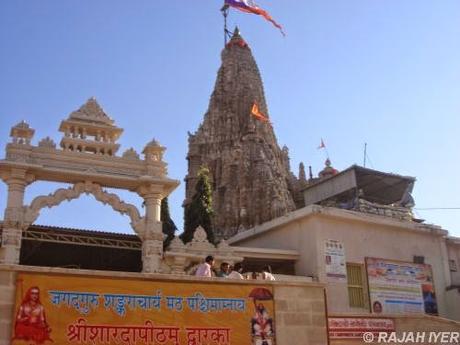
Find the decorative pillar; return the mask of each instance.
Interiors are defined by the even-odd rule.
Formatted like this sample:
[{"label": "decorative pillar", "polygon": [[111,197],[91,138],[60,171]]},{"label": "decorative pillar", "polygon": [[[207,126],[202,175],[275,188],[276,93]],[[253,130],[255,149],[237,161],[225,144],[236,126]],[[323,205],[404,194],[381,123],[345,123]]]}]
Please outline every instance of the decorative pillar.
[{"label": "decorative pillar", "polygon": [[33,176],[26,174],[26,169],[13,169],[2,177],[5,182],[8,186],[7,206],[5,210],[2,235],[2,247],[0,253],[0,263],[7,264],[19,264],[20,253],[23,225],[23,206],[25,187],[33,181]]},{"label": "decorative pillar", "polygon": [[139,187],[138,191],[139,195],[144,199],[145,205],[145,215],[144,219],[145,223],[145,228],[141,239],[142,241],[142,252],[143,272],[149,273],[160,272],[160,268],[163,255],[163,240],[162,223],[160,219],[161,211],[161,201],[163,197],[162,193],[163,187],[156,185],[150,184]]}]

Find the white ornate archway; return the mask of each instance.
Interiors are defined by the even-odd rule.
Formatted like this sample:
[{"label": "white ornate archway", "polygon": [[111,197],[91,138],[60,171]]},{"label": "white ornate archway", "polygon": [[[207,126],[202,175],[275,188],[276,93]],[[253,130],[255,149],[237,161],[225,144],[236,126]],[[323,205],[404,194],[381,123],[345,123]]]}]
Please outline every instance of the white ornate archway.
[{"label": "white ornate archway", "polygon": [[[115,211],[130,216],[131,225],[142,241],[143,272],[159,272],[163,251],[163,237],[160,216],[160,208],[161,200],[168,195],[179,185],[179,181],[167,178],[167,164],[163,161],[164,149],[155,139],[148,143],[143,150],[144,159],[132,148],[127,150],[120,156],[116,155],[120,145],[116,142],[124,130],[115,126],[114,121],[107,115],[94,98],[90,98],[82,107],[71,113],[67,119],[61,122],[59,129],[63,134],[59,147],[48,137],[40,140],[37,146],[32,145],[32,141],[35,131],[23,121],[12,128],[10,134],[13,141],[6,146],[6,158],[0,161],[0,177],[8,186],[8,198],[4,216],[0,254],[0,263],[18,264],[21,244],[22,232],[38,218],[41,209],[58,205],[63,201],[77,198],[84,193],[93,195],[98,201],[110,205]],[[73,187],[58,189],[52,194],[35,198],[29,206],[24,206],[24,193],[27,185],[37,180],[67,183]],[[145,215],[141,216],[136,207],[124,202],[115,194],[106,192],[102,188],[116,188],[138,193],[145,201]]]},{"label": "white ornate archway", "polygon": [[54,193],[44,196],[39,196],[34,199],[29,206],[24,206],[24,221],[23,226],[25,231],[32,223],[36,221],[40,214],[40,212],[44,207],[51,208],[57,206],[64,201],[68,201],[79,198],[83,194],[90,194],[98,201],[106,205],[111,206],[113,210],[123,215],[127,215],[130,219],[130,224],[137,235],[142,239],[144,235],[144,222],[145,218],[141,216],[136,206],[126,203],[119,198],[117,194],[105,192],[100,185],[90,182],[78,183],[71,187],[57,189]]}]

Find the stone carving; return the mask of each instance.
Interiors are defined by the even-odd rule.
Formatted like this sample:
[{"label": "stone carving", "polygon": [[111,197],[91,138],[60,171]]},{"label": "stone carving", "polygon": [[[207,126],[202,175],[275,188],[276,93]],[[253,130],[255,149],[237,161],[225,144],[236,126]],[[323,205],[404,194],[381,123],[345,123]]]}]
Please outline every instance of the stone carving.
[{"label": "stone carving", "polygon": [[40,147],[54,149],[56,148],[56,144],[55,143],[50,137],[46,137],[39,142],[38,146]]},{"label": "stone carving", "polygon": [[163,251],[162,246],[162,241],[156,240],[144,240],[142,244],[142,254],[143,268],[143,272],[149,273],[160,272],[161,268],[161,259]]},{"label": "stone carving", "polygon": [[21,121],[21,122],[17,124],[13,127],[11,128],[10,135],[13,139],[13,143],[17,144],[30,145],[30,142],[33,137],[35,130],[30,127],[25,121]]},{"label": "stone carving", "polygon": [[22,236],[22,231],[17,229],[7,228],[4,227],[2,231],[1,237],[0,258],[0,264],[18,264],[20,255],[20,248]]},{"label": "stone carving", "polygon": [[98,172],[97,169],[96,169],[93,167],[89,167],[86,169],[85,170],[86,173],[90,173],[93,174]]},{"label": "stone carving", "polygon": [[19,162],[24,163],[28,161],[29,155],[28,153],[14,153],[8,152],[6,156],[6,160],[11,161]]},{"label": "stone carving", "polygon": [[30,129],[30,125],[26,122],[23,120],[12,128],[17,129],[19,129],[17,130],[22,129],[29,130]]},{"label": "stone carving", "polygon": [[224,240],[222,240],[217,246],[218,251],[221,252],[225,252],[232,253],[233,251],[232,247]]},{"label": "stone carving", "polygon": [[159,142],[155,139],[153,138],[145,147],[143,151],[145,155],[145,159],[147,162],[152,161],[156,162],[158,161],[162,161],[165,148],[161,146]]},{"label": "stone carving", "polygon": [[175,236],[169,245],[168,250],[176,252],[185,252],[186,247],[182,240],[177,236]]},{"label": "stone carving", "polygon": [[152,140],[145,146],[158,147],[156,146],[161,146],[159,142],[154,138],[152,138]]},{"label": "stone carving", "polygon": [[207,239],[207,235],[205,230],[202,226],[198,226],[195,231],[194,234],[192,241],[195,242],[201,243],[204,242],[208,242]]},{"label": "stone carving", "polygon": [[183,205],[188,204],[193,196],[197,179],[197,173],[201,166],[206,166],[210,169],[213,191],[213,207],[215,214],[213,226],[217,239],[227,238],[237,233],[239,229],[246,229],[285,214],[300,206],[294,202],[303,200],[296,177],[290,172],[288,148],[281,149],[277,142],[272,125],[269,121],[263,121],[251,114],[254,103],[265,117],[270,118],[259,71],[250,49],[239,33],[235,32],[231,40],[222,53],[222,62],[208,108],[203,121],[195,133],[189,134],[188,171],[186,178],[186,198]]},{"label": "stone carving", "polygon": [[113,120],[106,114],[94,98],[91,98],[78,110],[71,113],[68,119],[62,121],[59,130],[65,134],[61,141],[60,146],[66,151],[80,152],[108,156],[114,156],[120,146],[116,142],[123,131],[123,129],[116,127]]},{"label": "stone carving", "polygon": [[122,158],[132,160],[139,160],[139,154],[132,148],[131,148],[127,150],[122,154]]},{"label": "stone carving", "polygon": [[24,225],[24,216],[23,211],[21,208],[15,207],[14,208],[10,207],[5,210],[4,222],[3,227],[8,228],[23,229]]},{"label": "stone carving", "polygon": [[2,231],[2,246],[10,246],[19,247],[21,242],[22,234],[21,230],[4,228]]},{"label": "stone carving", "polygon": [[25,207],[24,226],[27,227],[31,224],[38,218],[40,210],[45,207],[51,208],[58,205],[65,200],[69,201],[78,198],[84,193],[93,195],[96,200],[109,205],[116,211],[123,215],[128,215],[131,220],[131,224],[133,228],[138,235],[143,235],[143,219],[135,206],[124,202],[115,194],[106,192],[99,185],[89,182],[75,184],[73,187],[57,189],[54,193],[44,196],[37,196],[32,202],[29,207]]},{"label": "stone carving", "polygon": [[95,98],[91,97],[87,102],[76,111],[72,112],[70,115],[70,119],[74,119],[78,120],[99,122],[103,123],[107,125],[112,125],[114,122],[114,120],[110,118],[100,106]]},{"label": "stone carving", "polygon": [[167,173],[167,166],[165,162],[163,162],[163,158],[165,147],[161,146],[159,142],[155,139],[152,139],[145,147],[142,152],[145,156],[145,161],[148,174],[153,175],[164,177]]},{"label": "stone carving", "polygon": [[206,232],[203,227],[199,226],[194,232],[194,236],[191,242],[190,242],[186,245],[187,249],[193,249],[201,251],[214,251],[215,249],[214,245],[210,243],[207,239],[207,235]]}]

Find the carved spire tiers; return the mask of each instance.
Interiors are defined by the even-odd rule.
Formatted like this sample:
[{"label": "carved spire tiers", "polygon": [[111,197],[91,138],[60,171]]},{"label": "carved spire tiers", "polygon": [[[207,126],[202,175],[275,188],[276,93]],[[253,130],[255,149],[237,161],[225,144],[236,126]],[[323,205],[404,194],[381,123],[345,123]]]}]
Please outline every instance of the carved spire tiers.
[{"label": "carved spire tiers", "polygon": [[167,174],[167,170],[166,165],[163,161],[163,156],[166,148],[162,146],[156,139],[152,139],[145,147],[142,152],[145,157],[145,162],[147,169],[148,173],[153,175],[164,176]]},{"label": "carved spire tiers", "polygon": [[162,146],[160,144],[156,139],[152,139],[145,147],[142,153],[146,156],[146,160],[157,161],[161,161],[163,158],[163,154],[165,150],[166,149]]},{"label": "carved spire tiers", "polygon": [[195,133],[189,135],[188,172],[186,179],[186,198],[184,205],[188,204],[193,196],[197,179],[197,173],[201,166],[206,166],[210,169],[213,191],[213,207],[215,215],[213,222],[213,227],[217,238],[227,238],[238,232],[287,213],[295,208],[293,195],[294,191],[293,180],[295,176],[290,172],[288,152],[279,148],[270,120],[260,73],[249,47],[237,28],[222,53],[222,64],[218,72],[214,90],[203,122]]},{"label": "carved spire tiers", "polygon": [[33,130],[24,120],[19,123],[13,127],[11,129],[10,133],[10,137],[12,137],[13,141],[13,143],[18,144],[22,144],[29,145],[33,136],[35,132],[34,128]]},{"label": "carved spire tiers", "polygon": [[95,98],[91,98],[81,107],[76,111],[72,112],[67,120],[62,121],[59,130],[65,134],[61,141],[61,147],[65,150],[92,153],[113,156],[117,151],[120,146],[116,142],[122,133],[123,129],[116,127],[113,120],[107,115],[97,102]]}]

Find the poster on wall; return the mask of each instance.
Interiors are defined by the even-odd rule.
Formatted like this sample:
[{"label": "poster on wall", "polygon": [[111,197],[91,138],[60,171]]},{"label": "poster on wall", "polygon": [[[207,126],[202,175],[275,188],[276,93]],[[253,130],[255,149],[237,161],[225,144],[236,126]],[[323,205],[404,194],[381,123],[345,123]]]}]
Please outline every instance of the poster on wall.
[{"label": "poster on wall", "polygon": [[180,282],[158,282],[130,279],[117,279],[22,273],[18,275],[15,305],[15,319],[12,332],[12,345],[67,344],[113,344],[148,345],[227,345],[232,344],[275,345],[275,329],[273,292],[271,287],[256,285],[236,285],[212,283],[207,284]]},{"label": "poster on wall", "polygon": [[328,281],[343,282],[347,282],[347,277],[345,256],[345,252],[343,243],[339,241],[330,239],[325,241],[325,267],[326,277]]},{"label": "poster on wall", "polygon": [[371,305],[371,309],[373,313],[425,313],[434,315],[438,314],[436,297],[433,280],[432,270],[430,265],[396,261],[373,258],[366,258],[366,268],[367,272]]}]

